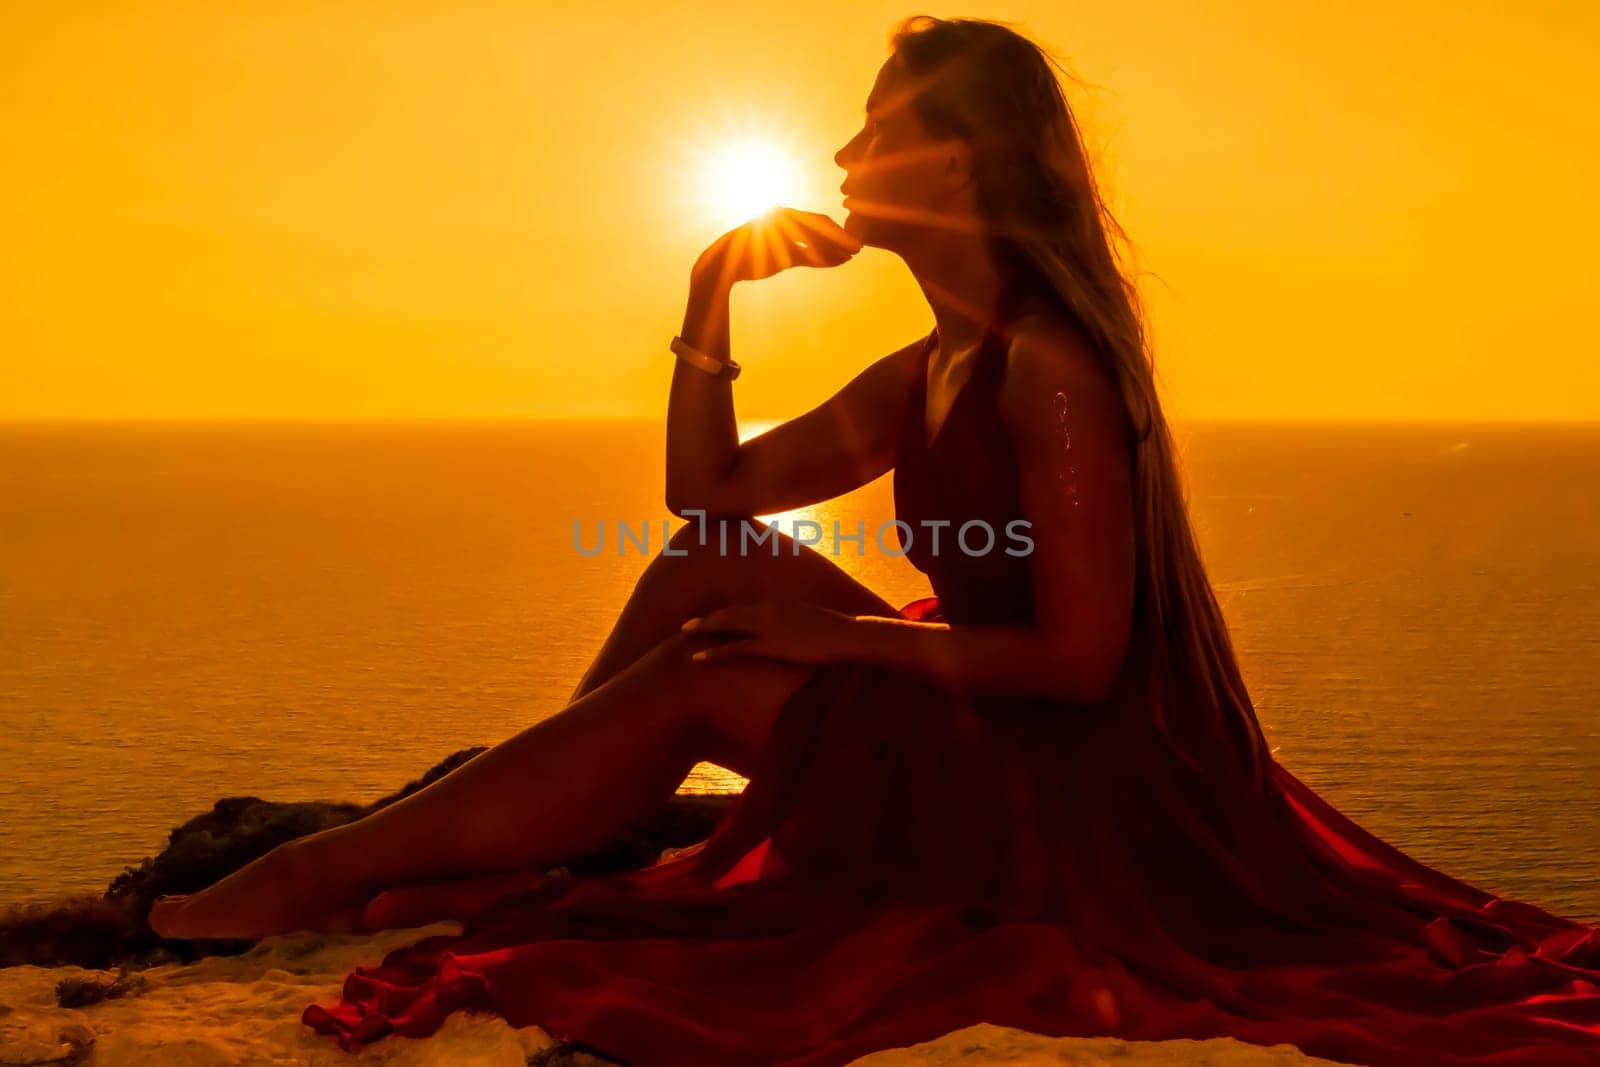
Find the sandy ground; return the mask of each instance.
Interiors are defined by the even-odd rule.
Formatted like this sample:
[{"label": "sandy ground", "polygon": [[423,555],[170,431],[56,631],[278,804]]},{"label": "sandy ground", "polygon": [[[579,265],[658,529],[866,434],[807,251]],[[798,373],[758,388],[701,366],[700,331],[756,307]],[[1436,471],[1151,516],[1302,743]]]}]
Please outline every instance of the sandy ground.
[{"label": "sandy ground", "polygon": [[[453,932],[458,928],[445,924],[366,937],[335,938],[309,934],[268,939],[244,956],[208,958],[192,964],[163,966],[140,972],[144,985],[126,996],[77,1009],[59,1008],[54,989],[63,978],[115,976],[74,967],[0,969],[0,1064],[105,1065],[109,1067],[209,1067],[216,1065],[294,1064],[303,1067],[466,1065],[525,1067],[530,1055],[555,1043],[537,1027],[514,1030],[497,1017],[457,1013],[431,1039],[416,1041],[391,1036],[351,1056],[299,1023],[300,1012],[308,1002],[335,1000],[347,969],[432,933]],[[1269,1049],[1229,1040],[1153,1042],[1126,1042],[1110,1039],[1052,1039],[982,1024],[957,1031],[934,1042],[874,1054],[855,1061],[861,1067],[1003,1064],[1219,1067],[1277,1067],[1324,1063],[1283,1044]]]},{"label": "sandy ground", "polygon": [[[311,1001],[335,1000],[348,969],[433,933],[457,933],[459,926],[443,923],[361,937],[331,937],[307,933],[266,939],[241,957],[218,957],[138,971],[143,983],[136,992],[82,1008],[61,1008],[56,1001],[56,984],[68,977],[115,977],[114,971],[28,966],[0,969],[0,1064],[105,1065],[109,1067],[220,1067],[225,1064],[293,1064],[297,1067],[427,1067],[468,1064],[490,1067],[524,1067],[530,1055],[555,1043],[536,1026],[516,1031],[495,1015],[456,1013],[428,1040],[388,1037],[352,1055],[299,1022],[300,1011]],[[1268,1049],[1235,1041],[1120,1041],[1109,1038],[1048,1038],[985,1024],[949,1033],[939,1040],[861,1057],[853,1067],[953,1064],[1115,1064],[1119,1067],[1278,1067],[1327,1063],[1282,1044]]]}]

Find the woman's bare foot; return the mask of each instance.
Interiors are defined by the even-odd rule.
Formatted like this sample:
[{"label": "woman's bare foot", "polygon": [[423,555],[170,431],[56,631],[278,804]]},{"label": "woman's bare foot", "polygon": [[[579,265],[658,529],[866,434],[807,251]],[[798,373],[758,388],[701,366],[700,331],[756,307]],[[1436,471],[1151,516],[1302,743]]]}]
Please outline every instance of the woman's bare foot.
[{"label": "woman's bare foot", "polygon": [[152,906],[148,919],[150,927],[162,937],[178,939],[255,939],[300,930],[340,933],[364,932],[361,902],[338,884],[326,863],[316,860],[305,839],[287,842],[200,892],[183,896],[159,898]]}]

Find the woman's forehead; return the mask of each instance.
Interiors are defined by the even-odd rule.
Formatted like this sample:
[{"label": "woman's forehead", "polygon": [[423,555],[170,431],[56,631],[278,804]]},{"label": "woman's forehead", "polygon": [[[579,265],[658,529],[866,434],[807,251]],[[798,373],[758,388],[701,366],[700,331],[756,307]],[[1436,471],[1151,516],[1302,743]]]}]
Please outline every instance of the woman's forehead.
[{"label": "woman's forehead", "polygon": [[865,107],[869,113],[885,113],[896,110],[903,105],[904,101],[897,89],[899,80],[894,57],[892,55],[880,68],[868,95]]}]

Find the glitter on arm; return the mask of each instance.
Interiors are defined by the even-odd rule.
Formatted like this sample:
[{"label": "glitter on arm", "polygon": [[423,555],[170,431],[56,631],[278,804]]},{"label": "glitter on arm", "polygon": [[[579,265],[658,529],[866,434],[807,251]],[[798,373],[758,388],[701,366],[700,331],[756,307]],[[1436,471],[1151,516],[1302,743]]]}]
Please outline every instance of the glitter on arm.
[{"label": "glitter on arm", "polygon": [[1063,457],[1066,462],[1065,469],[1058,471],[1057,479],[1074,508],[1079,507],[1077,472],[1071,451],[1072,443],[1069,421],[1068,400],[1065,392],[1057,391],[1053,397],[1057,418],[1057,430]]}]

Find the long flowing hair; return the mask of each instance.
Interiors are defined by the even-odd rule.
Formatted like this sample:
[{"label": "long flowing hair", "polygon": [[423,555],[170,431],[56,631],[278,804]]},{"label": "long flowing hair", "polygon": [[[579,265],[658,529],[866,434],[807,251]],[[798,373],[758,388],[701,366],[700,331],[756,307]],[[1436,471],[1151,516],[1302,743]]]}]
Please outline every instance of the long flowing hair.
[{"label": "long flowing hair", "polygon": [[1175,443],[1159,401],[1143,305],[1121,246],[1131,244],[1100,194],[1079,128],[1056,73],[1083,85],[1056,57],[1003,22],[914,15],[896,23],[889,36],[890,51],[911,83],[910,104],[930,135],[961,138],[972,144],[977,202],[993,255],[1009,285],[1053,302],[1073,319],[1118,387],[1130,420],[1136,535],[1135,640],[1143,639],[1149,656],[1146,697],[1156,725],[1182,761],[1208,787],[1263,788],[1271,758],[1192,528]]}]

